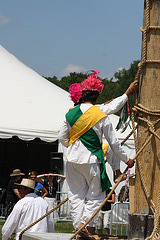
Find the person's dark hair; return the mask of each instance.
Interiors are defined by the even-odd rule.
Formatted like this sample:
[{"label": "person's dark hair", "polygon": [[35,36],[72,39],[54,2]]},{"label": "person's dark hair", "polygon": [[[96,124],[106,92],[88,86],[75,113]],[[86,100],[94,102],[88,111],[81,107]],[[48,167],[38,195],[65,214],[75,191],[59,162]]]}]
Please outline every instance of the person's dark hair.
[{"label": "person's dark hair", "polygon": [[83,102],[81,97],[78,103],[74,103],[74,106],[76,106],[82,103]]},{"label": "person's dark hair", "polygon": [[89,101],[92,103],[96,103],[95,102],[97,99],[99,95],[99,92],[97,91],[85,90],[87,91],[82,91],[82,99],[84,102]]}]

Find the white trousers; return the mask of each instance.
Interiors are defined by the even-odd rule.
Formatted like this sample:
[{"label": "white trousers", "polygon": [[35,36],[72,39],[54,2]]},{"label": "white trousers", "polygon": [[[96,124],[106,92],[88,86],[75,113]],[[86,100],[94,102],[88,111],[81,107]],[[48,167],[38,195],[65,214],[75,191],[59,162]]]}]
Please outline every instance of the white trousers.
[{"label": "white trousers", "polygon": [[103,229],[103,227],[105,228],[109,228],[110,226],[109,227],[110,218],[111,210],[105,211],[100,210],[99,214],[98,212],[97,223],[97,227],[95,228],[99,229]]},{"label": "white trousers", "polygon": [[[95,163],[93,164],[78,164],[67,162],[66,165],[66,178],[68,183],[69,189],[69,193],[70,209],[72,217],[73,223],[73,225],[75,229],[79,226],[80,222],[84,223],[90,218],[100,205],[103,201],[105,197],[105,192],[102,192],[101,184],[100,179],[100,164]],[[91,227],[96,227],[96,217],[87,225]]]}]

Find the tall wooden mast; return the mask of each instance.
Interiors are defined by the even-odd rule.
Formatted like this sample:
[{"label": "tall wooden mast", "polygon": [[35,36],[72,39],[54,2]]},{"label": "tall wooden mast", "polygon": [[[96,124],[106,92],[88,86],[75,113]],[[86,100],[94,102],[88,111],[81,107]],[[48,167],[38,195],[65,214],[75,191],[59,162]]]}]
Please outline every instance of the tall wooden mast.
[{"label": "tall wooden mast", "polygon": [[[139,103],[150,112],[144,111],[139,111],[139,115],[140,117],[138,123],[138,143],[139,149],[141,148],[151,134],[151,132],[148,128],[150,123],[152,125],[155,131],[160,137],[160,122],[155,124],[158,119],[160,119],[160,115],[152,115],[152,111],[157,114],[158,109],[160,114],[160,29],[156,29],[158,25],[160,28],[160,0],[148,0],[149,5],[148,7],[145,0],[144,9],[144,19],[142,31],[143,31],[142,48],[142,71],[140,84],[139,99]],[[151,140],[139,156],[143,171],[144,177],[149,195],[153,200],[156,204],[157,194],[159,190],[160,163],[160,141],[154,134]],[[136,172],[137,174],[135,184],[135,212],[142,212],[145,208],[149,209],[149,207],[142,189],[141,178],[139,173],[139,169],[137,164]],[[149,25],[147,26],[146,18],[149,17]],[[147,7],[149,8],[149,13],[146,8]],[[141,197],[138,195],[141,194]]]},{"label": "tall wooden mast", "polygon": [[[138,130],[136,146],[138,151],[144,145],[146,141],[150,138],[150,140],[137,159],[136,170],[136,175],[134,189],[134,196],[132,193],[132,202],[131,200],[130,205],[131,214],[136,214],[140,216],[144,214],[148,215],[156,209],[160,185],[160,0],[144,0],[144,11],[142,33],[142,53],[141,62],[139,68],[141,71],[141,79],[139,85],[139,108],[135,109],[138,119]],[[130,223],[132,225],[132,218]],[[131,234],[132,236],[135,234]]]}]

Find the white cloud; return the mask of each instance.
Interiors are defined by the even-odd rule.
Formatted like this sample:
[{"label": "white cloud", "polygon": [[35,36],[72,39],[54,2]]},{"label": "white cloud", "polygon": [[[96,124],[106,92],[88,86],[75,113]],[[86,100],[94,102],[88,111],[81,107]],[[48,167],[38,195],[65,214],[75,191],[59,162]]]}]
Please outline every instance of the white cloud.
[{"label": "white cloud", "polygon": [[116,72],[121,71],[125,68],[122,67],[119,67],[116,71]]},{"label": "white cloud", "polygon": [[120,67],[118,68],[114,70],[113,70],[107,74],[102,77],[103,79],[106,78],[109,80],[112,78],[113,83],[114,82],[118,81],[117,80],[114,76],[115,73],[123,70],[124,68],[125,67]]},{"label": "white cloud", "polygon": [[11,20],[10,18],[6,17],[1,14],[0,15],[0,25],[4,25],[8,24]]},{"label": "white cloud", "polygon": [[86,72],[86,69],[82,66],[75,65],[71,64],[70,63],[67,67],[62,70],[62,73],[61,71],[62,76],[66,76],[70,74],[72,72],[80,73],[81,72]]}]

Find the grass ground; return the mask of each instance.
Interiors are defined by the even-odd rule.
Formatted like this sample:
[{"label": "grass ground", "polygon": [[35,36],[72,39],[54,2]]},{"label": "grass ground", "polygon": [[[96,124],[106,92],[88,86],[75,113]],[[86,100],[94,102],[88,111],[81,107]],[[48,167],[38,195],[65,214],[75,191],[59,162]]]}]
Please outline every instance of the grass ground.
[{"label": "grass ground", "polygon": [[[58,233],[73,233],[74,229],[72,223],[73,222],[57,222],[55,225],[55,232]],[[1,232],[0,236],[0,240],[2,240],[2,232],[1,230],[5,221],[3,218],[0,218],[0,234]],[[12,238],[9,240],[12,240],[15,236],[15,234],[12,234]]]}]

